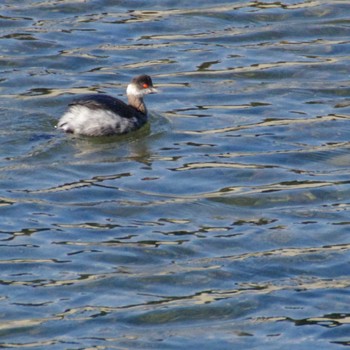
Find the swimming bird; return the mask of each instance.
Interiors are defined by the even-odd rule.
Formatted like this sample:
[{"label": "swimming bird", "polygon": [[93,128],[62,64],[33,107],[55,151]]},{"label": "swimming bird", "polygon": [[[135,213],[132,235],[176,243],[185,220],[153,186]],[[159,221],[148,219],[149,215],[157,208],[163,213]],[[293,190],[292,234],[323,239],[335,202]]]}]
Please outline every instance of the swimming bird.
[{"label": "swimming bird", "polygon": [[103,94],[92,94],[82,96],[74,100],[69,104],[68,109],[60,119],[56,127],[68,133],[90,136],[103,136],[120,134],[124,134],[139,129],[147,122],[148,114],[144,99],[145,95],[157,92],[153,85],[151,77],[147,75],[142,75],[134,77],[128,86],[126,91],[128,99],[128,104],[117,98]]}]

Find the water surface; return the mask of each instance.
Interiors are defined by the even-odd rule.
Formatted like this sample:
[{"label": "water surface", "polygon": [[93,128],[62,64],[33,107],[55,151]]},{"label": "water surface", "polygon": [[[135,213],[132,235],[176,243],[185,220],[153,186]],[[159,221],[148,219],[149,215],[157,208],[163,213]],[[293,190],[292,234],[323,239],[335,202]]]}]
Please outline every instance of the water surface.
[{"label": "water surface", "polygon": [[[349,228],[350,192],[349,178],[350,91],[349,87],[350,5],[345,1],[237,1],[212,3],[207,1],[46,1],[24,0],[19,4],[6,0],[1,4],[0,109],[0,237],[1,271],[0,295],[1,329],[0,344],[1,348],[66,349],[280,349],[342,349],[350,344],[348,263],[350,252]],[[61,134],[54,127],[70,99],[79,94],[104,92],[125,99],[125,87],[134,75],[148,73],[162,93],[147,97],[147,106],[152,113],[149,125],[131,135],[93,139]]]}]

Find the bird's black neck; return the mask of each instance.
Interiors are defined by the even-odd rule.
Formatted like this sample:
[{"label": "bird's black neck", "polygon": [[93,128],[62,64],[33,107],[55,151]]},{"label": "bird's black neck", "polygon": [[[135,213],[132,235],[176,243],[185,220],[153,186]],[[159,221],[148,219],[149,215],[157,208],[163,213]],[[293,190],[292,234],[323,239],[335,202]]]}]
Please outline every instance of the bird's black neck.
[{"label": "bird's black neck", "polygon": [[145,105],[144,101],[142,97],[137,97],[133,95],[128,95],[128,101],[129,105],[136,109],[140,112],[146,115],[147,113],[147,109]]}]

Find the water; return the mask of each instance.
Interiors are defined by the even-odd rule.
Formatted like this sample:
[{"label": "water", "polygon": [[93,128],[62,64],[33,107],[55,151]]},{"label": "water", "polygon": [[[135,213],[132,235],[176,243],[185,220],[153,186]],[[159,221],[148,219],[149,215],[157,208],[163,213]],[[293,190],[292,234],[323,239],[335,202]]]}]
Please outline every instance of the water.
[{"label": "water", "polygon": [[[6,0],[1,3],[0,110],[0,204],[1,222],[0,347],[34,349],[304,349],[342,349],[350,344],[348,263],[350,254],[349,225],[350,198],[349,171],[350,99],[349,78],[350,26],[348,1],[303,0],[210,2],[206,1],[94,1],[24,0],[20,3]],[[150,125],[128,136],[91,139],[62,134],[54,129],[57,120],[73,96],[80,93],[103,92],[124,98],[125,87],[133,75],[148,73],[162,93],[147,97],[147,104],[152,113]]]}]

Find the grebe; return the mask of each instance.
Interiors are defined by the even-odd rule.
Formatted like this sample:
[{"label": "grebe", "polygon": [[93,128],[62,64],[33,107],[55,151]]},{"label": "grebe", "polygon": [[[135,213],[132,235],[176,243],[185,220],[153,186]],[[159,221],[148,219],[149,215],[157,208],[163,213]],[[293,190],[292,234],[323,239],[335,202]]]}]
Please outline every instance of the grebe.
[{"label": "grebe", "polygon": [[87,95],[73,100],[65,114],[60,119],[56,127],[68,133],[90,136],[102,136],[122,134],[138,129],[147,122],[147,109],[144,102],[143,97],[147,94],[158,92],[153,85],[151,77],[147,75],[141,75],[132,79],[131,83],[127,87],[128,104],[118,99],[108,95],[102,94]]}]

